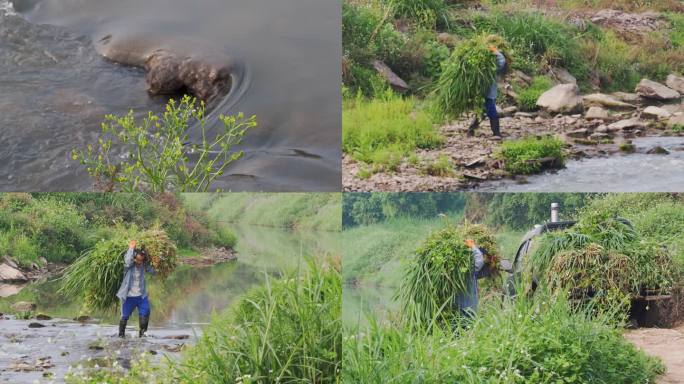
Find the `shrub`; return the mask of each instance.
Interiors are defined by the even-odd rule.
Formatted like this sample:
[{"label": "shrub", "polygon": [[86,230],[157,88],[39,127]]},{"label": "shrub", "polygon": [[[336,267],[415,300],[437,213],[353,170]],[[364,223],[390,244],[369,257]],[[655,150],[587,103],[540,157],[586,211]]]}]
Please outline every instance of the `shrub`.
[{"label": "shrub", "polygon": [[533,111],[537,109],[537,102],[540,96],[545,92],[550,89],[553,85],[552,81],[548,77],[540,76],[535,76],[529,87],[523,89],[518,92],[519,99],[517,101],[520,108],[525,111]]},{"label": "shrub", "polygon": [[404,17],[414,21],[420,25],[425,27],[432,28],[436,27],[438,24],[443,26],[448,25],[448,8],[445,0],[383,0],[394,13],[395,17]]},{"label": "shrub", "polygon": [[390,93],[381,99],[365,100],[360,96],[346,101],[343,109],[342,138],[343,151],[358,161],[386,166],[394,164],[409,152],[417,148],[425,149],[438,147],[444,140],[433,125],[432,117],[424,111],[416,110],[414,100],[410,98],[405,99]]},{"label": "shrub", "polygon": [[202,382],[231,382],[272,383],[287,382],[337,383],[341,366],[342,342],[340,318],[342,293],[339,272],[322,266],[317,262],[312,262],[297,275],[288,275],[278,280],[268,280],[264,286],[253,290],[238,300],[225,314],[213,319],[196,346],[186,353],[183,360],[172,367],[173,382],[191,383]]},{"label": "shrub", "polygon": [[555,166],[562,166],[564,159],[562,148],[563,148],[563,141],[554,137],[548,136],[543,138],[530,137],[518,140],[505,141],[501,147],[498,156],[504,160],[506,170],[515,174],[530,174],[540,172],[543,167],[542,159],[553,158]]},{"label": "shrub", "polygon": [[442,154],[435,160],[427,163],[424,167],[424,172],[428,175],[442,177],[449,177],[454,175],[454,171],[449,159],[447,155]]},{"label": "shrub", "polygon": [[[233,151],[233,147],[241,143],[247,131],[257,126],[255,115],[247,118],[241,113],[235,116],[218,116],[223,125],[223,131],[213,137],[207,137],[205,107],[203,102],[197,105],[195,99],[185,95],[181,101],[170,100],[161,116],[150,113],[141,122],[137,121],[132,111],[122,117],[107,115],[102,125],[102,133],[109,138],[99,140],[95,145],[89,144],[86,150],[73,150],[72,158],[80,162],[95,181],[97,187],[107,191],[121,190],[126,192],[147,191],[156,193],[168,190],[205,192],[229,164],[242,157],[243,151]],[[191,125],[199,128],[201,141],[197,144],[188,136]]]},{"label": "shrub", "polygon": [[434,106],[438,116],[445,118],[456,118],[468,112],[481,110],[484,103],[484,96],[486,91],[495,80],[496,72],[496,57],[489,51],[484,37],[478,37],[463,42],[453,52],[448,62],[444,64],[442,71],[433,91]]}]

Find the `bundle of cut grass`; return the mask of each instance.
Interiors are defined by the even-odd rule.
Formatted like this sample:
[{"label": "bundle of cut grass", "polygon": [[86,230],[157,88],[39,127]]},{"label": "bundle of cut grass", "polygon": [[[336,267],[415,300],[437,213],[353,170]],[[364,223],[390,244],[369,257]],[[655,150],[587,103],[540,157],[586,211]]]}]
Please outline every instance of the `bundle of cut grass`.
[{"label": "bundle of cut grass", "polygon": [[149,256],[149,262],[158,274],[163,278],[167,277],[174,269],[177,263],[175,246],[164,231],[159,229],[153,229],[140,233],[134,228],[119,228],[107,239],[99,241],[93,248],[87,251],[65,270],[60,293],[68,297],[77,298],[82,298],[85,308],[89,310],[108,310],[117,305],[116,294],[123,278],[124,268],[124,256],[128,248],[128,240],[133,239],[138,239],[138,247],[145,250]]},{"label": "bundle of cut grass", "polygon": [[467,285],[468,274],[472,273],[473,267],[472,251],[465,245],[465,240],[470,238],[476,242],[477,246],[487,250],[487,262],[492,263],[488,267],[493,271],[498,269],[497,247],[493,234],[482,225],[466,223],[457,227],[449,226],[439,231],[432,233],[417,250],[415,257],[407,267],[405,276],[398,295],[403,304],[405,311],[411,320],[423,324],[428,324],[436,318],[447,318],[451,316],[453,311],[452,304],[457,296],[467,290]]},{"label": "bundle of cut grass", "polygon": [[434,106],[438,114],[445,118],[457,118],[463,114],[468,112],[481,110],[483,105],[485,92],[495,80],[496,74],[496,58],[488,48],[486,37],[481,36],[462,42],[454,51],[449,60],[445,63],[440,77],[433,92]]}]

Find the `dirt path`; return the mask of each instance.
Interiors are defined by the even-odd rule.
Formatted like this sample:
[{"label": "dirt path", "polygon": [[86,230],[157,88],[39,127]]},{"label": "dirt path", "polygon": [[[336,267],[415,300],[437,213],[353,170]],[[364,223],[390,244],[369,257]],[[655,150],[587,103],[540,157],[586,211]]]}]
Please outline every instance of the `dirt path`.
[{"label": "dirt path", "polygon": [[671,329],[645,328],[629,331],[625,334],[625,338],[650,355],[659,357],[665,364],[667,368],[666,374],[658,378],[657,384],[679,384],[684,383],[684,324],[680,324],[677,328]]}]

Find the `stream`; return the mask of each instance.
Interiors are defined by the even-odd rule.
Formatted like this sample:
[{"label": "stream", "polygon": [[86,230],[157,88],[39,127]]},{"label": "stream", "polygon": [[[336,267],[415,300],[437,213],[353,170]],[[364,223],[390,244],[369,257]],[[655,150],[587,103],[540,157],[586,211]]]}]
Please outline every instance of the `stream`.
[{"label": "stream", "polygon": [[[613,192],[681,192],[684,188],[684,137],[649,137],[632,140],[637,150],[632,154],[620,154],[610,156],[567,161],[565,169],[517,179],[483,183],[476,190],[480,192]],[[667,155],[646,154],[646,152],[658,145],[671,153]]]},{"label": "stream", "polygon": [[[137,313],[129,321],[126,341],[112,337],[117,334],[118,311],[111,313],[91,313],[92,320],[81,322],[71,320],[80,314],[80,303],[57,295],[58,281],[43,281],[27,285],[15,295],[0,300],[9,302],[30,301],[37,305],[36,313],[50,315],[52,320],[20,320],[11,315],[0,316],[0,383],[35,383],[62,382],[70,367],[114,366],[126,368],[139,353],[153,351],[152,360],[158,362],[166,356],[177,359],[184,344],[192,344],[215,313],[219,313],[242,294],[265,281],[266,275],[277,276],[283,271],[295,269],[305,255],[341,254],[338,232],[304,232],[264,227],[227,224],[237,236],[237,261],[205,267],[181,266],[164,282],[153,279],[149,282],[150,301],[152,308],[148,337],[143,339],[137,338]],[[38,323],[45,327],[29,328],[29,323]]]},{"label": "stream", "polygon": [[104,114],[122,115],[132,109],[138,117],[162,110],[167,98],[148,96],[144,70],[105,60],[96,50],[96,45],[107,37],[124,40],[124,46],[134,52],[172,46],[195,57],[227,57],[236,63],[231,91],[217,102],[209,116],[208,129],[212,131],[220,127],[218,114],[256,114],[259,127],[249,132],[242,146],[246,157],[227,168],[225,175],[211,187],[226,190],[300,191],[305,190],[340,191],[340,66],[339,1],[331,0],[202,0],[189,2],[182,0],[117,1],[97,0],[0,0],[0,143],[4,144],[0,158],[0,190],[25,191],[81,191],[92,189],[92,181],[83,168],[70,157],[71,151],[97,141]]}]

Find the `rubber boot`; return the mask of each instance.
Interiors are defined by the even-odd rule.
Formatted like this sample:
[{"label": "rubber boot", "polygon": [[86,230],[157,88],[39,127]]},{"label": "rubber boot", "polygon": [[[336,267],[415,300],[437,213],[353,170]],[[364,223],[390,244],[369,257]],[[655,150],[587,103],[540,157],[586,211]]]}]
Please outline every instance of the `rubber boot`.
[{"label": "rubber boot", "polygon": [[127,323],[127,320],[121,319],[119,323],[119,330],[118,337],[123,338],[125,338],[125,331]]},{"label": "rubber boot", "polygon": [[141,337],[145,336],[147,331],[149,320],[149,316],[140,316],[139,319],[139,327],[140,325],[139,333],[139,337]]},{"label": "rubber boot", "polygon": [[476,116],[470,124],[468,128],[467,135],[471,137],[474,136],[475,132],[475,131],[479,126],[479,118]]},{"label": "rubber boot", "polygon": [[492,118],[491,120],[490,118],[491,129],[493,134],[493,138],[496,140],[500,140],[501,139],[500,126],[500,119],[498,118]]}]

